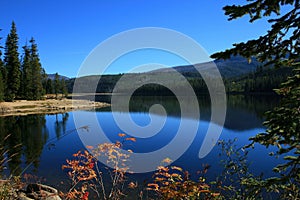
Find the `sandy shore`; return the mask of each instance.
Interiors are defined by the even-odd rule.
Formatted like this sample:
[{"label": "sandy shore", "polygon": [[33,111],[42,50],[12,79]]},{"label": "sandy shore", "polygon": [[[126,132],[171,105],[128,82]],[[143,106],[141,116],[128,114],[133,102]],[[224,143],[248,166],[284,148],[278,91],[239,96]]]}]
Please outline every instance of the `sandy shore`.
[{"label": "sandy shore", "polygon": [[33,114],[51,114],[62,113],[74,110],[88,110],[96,108],[106,107],[110,105],[109,104],[100,102],[94,102],[87,100],[80,100],[64,99],[60,100],[52,99],[46,99],[48,100],[30,101],[24,100],[20,100],[13,102],[1,102],[0,105],[0,116],[24,115]]}]

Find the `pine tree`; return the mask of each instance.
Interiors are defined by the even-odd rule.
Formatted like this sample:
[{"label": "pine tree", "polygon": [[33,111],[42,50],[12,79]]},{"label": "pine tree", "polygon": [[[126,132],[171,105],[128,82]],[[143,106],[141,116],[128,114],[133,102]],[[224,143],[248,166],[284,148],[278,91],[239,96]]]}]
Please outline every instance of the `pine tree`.
[{"label": "pine tree", "polygon": [[[0,99],[2,100],[6,99],[5,98],[6,85],[7,79],[7,72],[5,66],[4,68],[4,64],[2,60],[2,53],[1,49],[4,47],[0,46],[0,67],[1,79],[0,83],[2,84],[1,95],[2,98]],[[0,37],[0,41],[2,38],[3,37]],[[1,28],[0,30],[1,32]]]},{"label": "pine tree", "polygon": [[46,94],[53,94],[53,84],[51,79],[49,79],[51,78],[47,79],[45,87]]},{"label": "pine tree", "polygon": [[47,76],[46,72],[44,68],[42,68],[42,74],[41,72],[42,80],[42,96],[46,94],[46,86],[48,78],[48,74]]},{"label": "pine tree", "polygon": [[[266,65],[272,64],[278,67],[288,66],[293,68],[293,74],[288,80],[281,84],[281,88],[275,91],[282,96],[280,105],[272,110],[266,113],[266,120],[264,124],[268,128],[265,133],[258,134],[250,139],[255,143],[259,143],[267,147],[272,146],[278,150],[272,155],[281,156],[284,158],[284,163],[276,166],[272,171],[278,172],[277,176],[263,180],[246,179],[242,181],[245,186],[246,182],[253,193],[255,198],[261,190],[266,190],[280,195],[279,199],[295,199],[299,198],[300,188],[300,109],[300,47],[300,0],[254,0],[243,5],[224,6],[225,14],[229,16],[229,21],[238,18],[248,14],[252,23],[262,17],[277,16],[277,18],[267,20],[272,25],[270,30],[265,34],[256,39],[245,42],[234,44],[234,48],[212,55],[213,58],[221,58],[226,59],[233,55],[241,55],[248,58],[255,56]],[[285,6],[284,14],[281,13],[281,9]]]},{"label": "pine tree", "polygon": [[20,65],[18,49],[18,37],[15,23],[13,21],[12,24],[11,29],[6,41],[5,48],[5,57],[4,59],[5,67],[7,71],[7,78],[6,85],[7,83],[6,94],[6,99],[10,101],[12,101],[17,97],[20,86],[20,80],[21,76]]},{"label": "pine tree", "polygon": [[[0,102],[4,100],[4,86],[2,74],[0,71]],[[2,67],[1,64],[2,66],[2,61],[0,57],[0,67]]]},{"label": "pine tree", "polygon": [[[4,79],[2,74],[4,70],[4,65],[1,57],[2,55],[1,47],[2,48],[0,45],[0,101],[3,101],[4,99],[4,95],[5,85],[4,85],[5,83],[3,79]],[[0,40],[2,39],[0,36]],[[1,32],[1,28],[0,30]]]},{"label": "pine tree", "polygon": [[60,82],[60,87],[61,87],[60,91],[61,89],[61,94],[65,97],[69,96],[68,95],[68,92],[66,84],[64,79],[62,78]]},{"label": "pine tree", "polygon": [[54,92],[56,96],[56,100],[58,97],[58,95],[60,91],[60,82],[58,73],[55,73],[54,86]]},{"label": "pine tree", "polygon": [[32,87],[32,72],[30,60],[30,50],[28,46],[26,45],[24,46],[23,47],[24,51],[24,55],[22,61],[21,70],[22,68],[22,81],[20,93],[22,98],[24,99],[28,99],[29,100],[33,98]]},{"label": "pine tree", "polygon": [[43,94],[43,87],[42,83],[43,79],[43,70],[40,61],[38,53],[37,45],[35,42],[34,38],[33,37],[30,41],[31,44],[30,49],[30,65],[32,77],[32,89],[31,87],[32,95],[32,99],[36,100],[41,99],[41,98]]}]

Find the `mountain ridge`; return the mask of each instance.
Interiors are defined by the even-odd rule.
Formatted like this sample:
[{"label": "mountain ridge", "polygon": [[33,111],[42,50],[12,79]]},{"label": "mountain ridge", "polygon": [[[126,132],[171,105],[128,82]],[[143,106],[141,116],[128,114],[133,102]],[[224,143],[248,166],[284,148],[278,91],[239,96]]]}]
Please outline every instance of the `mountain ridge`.
[{"label": "mountain ridge", "polygon": [[222,59],[218,59],[210,62],[200,63],[195,64],[191,65],[176,66],[169,68],[163,68],[151,71],[150,72],[151,73],[160,73],[171,72],[175,69],[176,71],[181,73],[187,76],[193,76],[194,73],[199,73],[197,72],[204,69],[207,67],[212,64],[212,62],[216,65],[222,76],[222,77],[226,78],[230,78],[239,76],[250,73],[256,71],[257,67],[262,66],[262,62],[261,64],[255,57],[251,58],[251,62],[250,62],[245,58],[241,56],[233,56],[229,59],[224,60]]},{"label": "mountain ridge", "polygon": [[[47,74],[47,78],[53,80],[51,81],[55,80],[55,75],[57,74],[53,73],[55,74]],[[72,78],[66,77],[68,76],[58,75],[60,80],[62,79],[66,80],[70,80]]]},{"label": "mountain ridge", "polygon": [[[254,57],[252,57],[250,62],[245,58],[241,56],[233,56],[229,59],[220,59],[214,60],[210,62],[198,63],[190,65],[182,65],[170,67],[162,68],[154,70],[144,72],[140,72],[143,74],[152,73],[160,73],[171,72],[175,70],[180,73],[187,77],[192,77],[199,76],[199,71],[204,69],[210,65],[214,62],[223,78],[231,78],[240,76],[251,73],[256,71],[258,67],[263,65],[264,64],[260,62]],[[76,78],[83,78],[81,77],[69,77],[60,75],[60,77],[66,80],[68,80]],[[48,74],[48,78],[49,78],[54,81],[55,74]],[[101,75],[102,76],[118,76],[121,74],[103,74],[105,75]],[[82,77],[87,77],[100,76],[98,75],[87,75]]]}]

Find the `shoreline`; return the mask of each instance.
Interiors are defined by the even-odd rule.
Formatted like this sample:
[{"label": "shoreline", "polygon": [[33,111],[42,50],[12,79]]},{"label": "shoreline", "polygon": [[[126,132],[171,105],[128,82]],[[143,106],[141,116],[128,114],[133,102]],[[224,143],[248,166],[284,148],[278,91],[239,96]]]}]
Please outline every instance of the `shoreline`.
[{"label": "shoreline", "polygon": [[58,100],[54,99],[48,99],[44,100],[36,100],[32,101],[28,100],[19,100],[12,102],[0,102],[0,117],[9,116],[21,116],[33,114],[56,114],[63,113],[76,110],[89,110],[97,108],[101,108],[110,106],[110,104],[102,102],[96,102],[87,100],[83,100],[65,99]]}]

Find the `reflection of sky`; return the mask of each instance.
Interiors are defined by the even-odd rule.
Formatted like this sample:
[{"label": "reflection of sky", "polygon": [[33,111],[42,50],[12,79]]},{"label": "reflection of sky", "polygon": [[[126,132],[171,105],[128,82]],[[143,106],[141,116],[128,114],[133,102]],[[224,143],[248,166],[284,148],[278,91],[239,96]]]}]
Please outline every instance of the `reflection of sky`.
[{"label": "reflection of sky", "polygon": [[[126,132],[123,130],[115,123],[114,118],[111,112],[97,112],[97,118],[98,122],[103,131],[110,140],[114,141],[118,140],[118,133],[125,133],[130,136],[134,135],[135,137],[139,138],[137,143],[134,145],[136,150],[140,151],[144,151],[153,150],[157,148],[161,147],[168,143],[176,134],[181,121],[181,120],[186,121],[196,121],[192,119],[182,119],[178,117],[168,117],[164,125],[161,130],[151,137],[146,137],[142,135],[140,139],[138,134],[148,134],[146,133],[134,133]],[[257,133],[265,131],[264,130],[259,123],[256,128],[245,130],[233,130],[225,128],[222,133],[221,137],[226,140],[230,139],[234,139],[236,136],[243,143],[247,142],[249,137],[253,136]],[[131,113],[130,116],[134,123],[143,128],[149,126],[151,119],[149,113]],[[86,125],[90,126],[90,132],[97,131],[96,127],[92,124],[90,124],[90,119],[96,113],[89,112],[85,112],[81,111],[82,121],[82,125],[86,124]],[[204,133],[206,133],[209,123],[208,121],[200,121],[199,128],[197,135],[199,137],[203,140],[204,136]],[[162,116],[156,115],[152,115],[152,121],[163,121],[165,118]],[[117,112],[119,113],[114,113],[119,120],[126,119],[125,117],[126,113]],[[87,134],[88,137],[93,134]],[[219,127],[215,123],[214,126]],[[187,132],[188,135],[188,129]]]},{"label": "reflection of sky", "polygon": [[[115,122],[113,116],[111,112],[98,112],[97,116],[99,123],[105,134],[111,141],[115,141],[120,140],[117,133],[125,133],[129,136],[134,136],[138,139],[134,144],[130,144],[130,148],[136,152],[150,152],[161,148],[170,142],[176,134],[180,123],[180,119],[173,117],[168,117],[161,130],[155,134],[144,132],[136,132],[134,133],[126,132],[119,127]],[[139,126],[146,127],[148,126],[151,120],[148,113],[131,113],[130,115],[132,118],[133,122],[138,124]],[[158,121],[164,120],[164,117],[157,115],[152,115],[152,120],[157,122]],[[120,120],[125,117],[126,113],[115,113],[116,117]],[[189,121],[194,121],[188,118],[185,122],[189,123]],[[154,135],[150,137],[145,137],[145,135],[150,135]],[[90,139],[90,141],[95,141],[96,139],[95,137],[94,139]],[[91,133],[93,130],[91,126]],[[95,128],[94,131],[98,131]],[[91,134],[86,135],[90,136]]]},{"label": "reflection of sky", "polygon": [[[205,158],[201,159],[198,158],[198,154],[208,127],[210,123],[206,121],[200,121],[198,132],[192,144],[179,160],[174,163],[195,171],[200,169],[202,163],[209,163],[213,165],[212,169],[217,173],[220,169],[219,163],[220,157],[218,156],[220,147],[216,146],[213,149]],[[133,143],[128,142],[124,147],[131,149],[135,152],[139,153],[146,152],[150,152],[162,148],[174,138],[177,132],[181,119],[177,117],[168,117],[164,126],[158,134],[148,138],[137,138],[137,142]],[[271,175],[270,165],[274,165],[276,161],[267,154],[273,149],[266,149],[260,145],[256,145],[255,149],[250,151],[249,158],[253,164],[253,169],[259,169],[267,175]],[[220,140],[232,140],[237,138],[236,144],[238,148],[249,143],[249,138],[257,134],[266,131],[258,123],[256,128],[245,130],[233,130],[224,128],[221,135]],[[118,127],[115,123],[111,112],[100,112],[96,114],[102,128],[108,138],[112,141],[120,140],[117,134],[120,133],[124,133],[124,131]],[[146,126],[149,124],[150,120],[148,113],[131,113],[131,116],[134,122],[141,126]],[[155,115],[151,116],[159,119],[163,118],[162,116]],[[123,113],[117,113],[118,117],[122,117]],[[186,132],[188,138],[189,131]],[[97,141],[94,137],[93,141]],[[130,133],[127,133],[130,137]],[[215,126],[219,125],[213,124]]]},{"label": "reflection of sky", "polygon": [[[62,180],[67,177],[61,169],[61,165],[64,164],[66,159],[72,158],[72,154],[85,147],[80,138],[83,137],[91,137],[95,144],[102,143],[97,138],[97,128],[90,122],[91,117],[96,114],[97,119],[107,137],[112,141],[120,140],[117,133],[125,133],[115,123],[111,112],[99,112],[77,111],[82,117],[82,123],[89,126],[89,132],[81,130],[67,132],[75,128],[73,117],[74,113],[70,113],[66,126],[66,137],[62,131],[58,140],[53,140],[54,146],[50,148],[45,145],[40,161],[40,166],[38,170],[38,175],[46,177],[51,182],[56,183],[59,176]],[[198,158],[199,151],[201,146],[209,124],[207,121],[200,121],[197,134],[192,143],[187,150],[174,164],[185,168],[193,173],[202,168],[202,164],[210,164],[209,174],[208,178],[217,175],[221,173],[219,151],[221,147],[215,146],[213,149],[205,158],[201,159]],[[145,152],[149,152],[160,149],[169,143],[176,136],[181,119],[177,117],[167,117],[165,124],[158,134],[148,138],[138,138],[134,143],[129,141],[125,143],[125,148],[141,153]],[[267,155],[270,151],[275,150],[270,148],[266,150],[265,147],[256,144],[254,150],[250,149],[249,160],[252,164],[250,168],[254,173],[258,174],[262,172],[269,177],[272,173],[271,168],[281,161]],[[241,130],[234,130],[224,127],[220,139],[227,140],[237,138],[236,144],[238,148],[249,143],[248,138],[264,131],[259,123],[256,128]],[[148,113],[131,113],[132,120],[140,126],[147,126],[151,122]],[[48,115],[46,118],[46,125],[49,132],[49,138],[56,138],[57,134],[55,130],[56,115]],[[156,120],[162,120],[163,116],[153,115]],[[190,124],[194,123],[192,119],[186,119]],[[188,129],[185,134],[190,137]],[[61,116],[58,114],[58,120],[61,121]],[[121,117],[124,113],[120,113],[117,114]],[[219,126],[215,124],[213,126]]]},{"label": "reflection of sky", "polygon": [[[282,161],[281,159],[277,159],[268,155],[270,151],[274,151],[277,149],[273,147],[267,148],[261,145],[257,144],[255,144],[255,148],[253,149],[249,149],[249,153],[248,157],[251,164],[250,168],[252,172],[258,175],[262,172],[267,176],[269,176],[273,174],[272,170],[270,170]],[[221,137],[221,139],[226,140],[237,138],[238,139],[236,143],[237,147],[241,147],[244,145],[250,144],[249,138],[255,136],[256,134],[265,132],[265,128],[255,128],[250,130],[244,131],[234,131],[229,129],[225,129]]]}]

